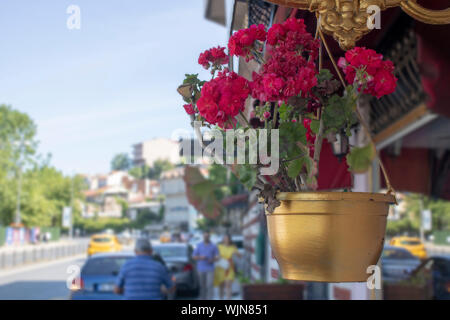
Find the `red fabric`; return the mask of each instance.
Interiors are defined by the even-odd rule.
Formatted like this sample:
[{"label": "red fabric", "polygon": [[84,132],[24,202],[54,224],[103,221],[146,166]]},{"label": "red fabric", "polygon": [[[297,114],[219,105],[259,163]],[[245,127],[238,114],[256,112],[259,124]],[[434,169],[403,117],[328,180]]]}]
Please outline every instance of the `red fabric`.
[{"label": "red fabric", "polygon": [[450,108],[448,102],[450,99],[450,58],[450,45],[447,43],[450,38],[450,25],[426,25],[418,22],[416,28],[418,44],[418,57],[417,61],[421,72],[421,79],[423,87],[428,96],[427,106],[435,112],[446,116],[450,118]]},{"label": "red fabric", "polygon": [[[396,191],[403,191],[421,193],[426,195],[430,195],[430,164],[429,149],[421,148],[403,148],[399,156],[391,156],[383,150],[380,153],[384,165],[389,177],[391,184]],[[386,188],[385,178],[380,170],[381,186],[382,188]]]},{"label": "red fabric", "polygon": [[331,144],[324,138],[323,142],[319,164],[318,190],[339,189],[352,187],[352,176],[348,170],[348,166],[344,157],[340,160],[334,155]]}]

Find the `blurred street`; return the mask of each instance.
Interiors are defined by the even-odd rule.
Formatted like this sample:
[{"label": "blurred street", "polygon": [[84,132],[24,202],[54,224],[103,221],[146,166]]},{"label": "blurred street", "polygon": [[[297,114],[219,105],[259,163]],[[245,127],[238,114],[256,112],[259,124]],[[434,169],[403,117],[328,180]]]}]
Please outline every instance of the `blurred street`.
[{"label": "blurred street", "polygon": [[0,271],[0,299],[14,300],[15,299],[37,300],[62,299],[68,299],[69,295],[69,291],[66,285],[66,279],[70,276],[67,272],[69,267],[75,265],[81,267],[85,260],[85,255],[79,255],[77,256],[57,261],[40,263],[34,265],[22,267],[12,270],[4,271]]},{"label": "blurred street", "polygon": [[[87,257],[85,253],[69,257],[63,258],[52,261],[40,262],[8,269],[0,270],[0,300],[65,300],[70,298],[70,291],[67,287],[67,279],[73,274],[74,266],[81,268],[85,264]],[[240,299],[240,286],[236,280],[233,285],[233,294],[232,299]],[[194,300],[199,298],[195,295],[181,294],[175,299],[181,299]],[[131,252],[133,248],[132,244],[122,247],[122,252]],[[218,299],[218,291],[215,289],[214,299]],[[2,248],[3,250],[7,249],[11,252],[13,248]],[[25,248],[15,248],[15,250],[21,250]],[[81,242],[87,241],[82,238]]]},{"label": "blurred street", "polygon": [[200,300],[450,300],[450,105],[449,101],[450,47],[441,40],[450,38],[450,10],[443,0],[429,1],[430,9],[416,1],[335,1],[305,1],[315,5],[295,5],[303,1],[260,0],[148,1],[81,1],[71,4],[60,1],[41,0],[28,6],[19,1],[0,1],[0,35],[7,50],[0,51],[0,274],[0,300]]}]

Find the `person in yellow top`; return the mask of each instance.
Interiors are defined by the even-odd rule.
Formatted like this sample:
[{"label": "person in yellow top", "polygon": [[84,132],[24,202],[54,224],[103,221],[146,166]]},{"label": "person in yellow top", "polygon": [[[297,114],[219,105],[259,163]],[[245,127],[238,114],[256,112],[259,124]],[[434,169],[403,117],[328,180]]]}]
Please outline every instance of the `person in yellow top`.
[{"label": "person in yellow top", "polygon": [[219,287],[219,293],[220,299],[223,299],[225,288],[227,299],[231,299],[231,288],[235,277],[235,273],[233,261],[233,256],[236,255],[240,258],[240,255],[235,245],[233,245],[231,238],[228,234],[223,237],[222,243],[218,245],[219,255],[219,259],[216,263],[214,278],[214,286]]}]

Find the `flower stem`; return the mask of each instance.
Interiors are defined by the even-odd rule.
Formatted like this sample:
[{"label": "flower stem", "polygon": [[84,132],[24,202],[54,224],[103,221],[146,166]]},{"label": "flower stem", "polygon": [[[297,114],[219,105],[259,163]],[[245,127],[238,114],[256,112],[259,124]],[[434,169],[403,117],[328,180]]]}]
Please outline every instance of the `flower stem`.
[{"label": "flower stem", "polygon": [[277,119],[278,115],[278,103],[276,103],[274,107],[273,125],[272,127],[275,128],[276,126]]},{"label": "flower stem", "polygon": [[248,127],[250,127],[250,125],[247,119],[241,110],[239,113],[243,119],[247,126]]}]

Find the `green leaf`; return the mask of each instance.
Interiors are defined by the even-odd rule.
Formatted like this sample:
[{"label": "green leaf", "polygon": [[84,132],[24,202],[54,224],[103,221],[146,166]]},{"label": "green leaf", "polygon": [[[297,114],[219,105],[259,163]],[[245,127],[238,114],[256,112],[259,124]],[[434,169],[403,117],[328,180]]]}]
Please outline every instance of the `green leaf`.
[{"label": "green leaf", "polygon": [[279,107],[278,111],[279,115],[279,120],[280,118],[281,122],[285,122],[289,120],[290,113],[292,109],[292,107],[284,103]]},{"label": "green leaf", "polygon": [[239,181],[249,190],[251,190],[256,182],[257,176],[257,170],[250,165],[246,164],[244,165],[238,165],[237,174]]},{"label": "green leaf", "polygon": [[300,173],[304,165],[304,158],[300,158],[290,162],[288,166],[288,176],[293,179],[295,179]]},{"label": "green leaf", "polygon": [[346,133],[349,134],[349,130],[352,125],[357,122],[354,112],[356,106],[356,102],[355,98],[352,93],[352,87],[348,86],[346,89],[347,93],[343,97],[336,94],[330,97],[326,103],[323,113],[324,130],[326,134],[333,132],[339,132],[342,130],[346,130]]},{"label": "green leaf", "polygon": [[319,133],[320,121],[318,120],[312,120],[310,126],[311,129],[314,134],[318,134]]},{"label": "green leaf", "polygon": [[332,79],[332,75],[331,72],[327,69],[321,69],[318,75],[317,76],[318,82],[322,82],[326,80],[330,80]]},{"label": "green leaf", "polygon": [[281,158],[287,159],[291,159],[297,157],[303,153],[303,152],[298,145],[299,142],[304,145],[306,145],[306,128],[302,124],[291,122],[280,123],[279,131],[280,137],[280,154]]},{"label": "green leaf", "polygon": [[185,174],[183,178],[186,186],[186,193],[189,203],[192,205],[207,218],[214,219],[218,217],[223,208],[221,204],[214,195],[214,190],[218,189],[214,183],[204,178],[198,167],[186,166],[185,169]]},{"label": "green leaf", "polygon": [[362,173],[367,171],[371,165],[372,161],[375,157],[375,149],[374,144],[370,143],[363,147],[354,147],[346,157],[349,167],[349,171],[356,173]]}]

